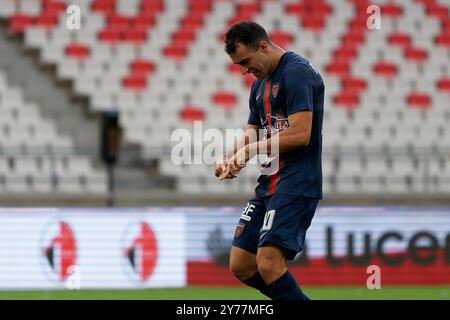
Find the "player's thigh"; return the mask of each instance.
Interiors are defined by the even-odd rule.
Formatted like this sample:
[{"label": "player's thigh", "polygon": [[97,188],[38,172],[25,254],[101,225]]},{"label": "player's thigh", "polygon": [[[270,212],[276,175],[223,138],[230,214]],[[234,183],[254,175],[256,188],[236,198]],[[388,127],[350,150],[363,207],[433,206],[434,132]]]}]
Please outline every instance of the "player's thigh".
[{"label": "player's thigh", "polygon": [[234,246],[232,246],[230,253],[230,269],[233,274],[240,279],[243,280],[250,278],[257,270],[256,255],[241,248]]},{"label": "player's thigh", "polygon": [[267,243],[275,245],[283,249],[287,260],[292,260],[299,251],[303,250],[306,232],[310,225],[312,220],[318,203],[318,199],[292,195],[282,194],[274,194],[267,205],[267,210],[261,230],[259,245],[260,247]]},{"label": "player's thigh", "polygon": [[256,197],[249,200],[240,217],[236,227],[232,245],[255,255],[257,251],[258,247],[259,239],[259,232],[261,228],[266,210],[266,200]]}]

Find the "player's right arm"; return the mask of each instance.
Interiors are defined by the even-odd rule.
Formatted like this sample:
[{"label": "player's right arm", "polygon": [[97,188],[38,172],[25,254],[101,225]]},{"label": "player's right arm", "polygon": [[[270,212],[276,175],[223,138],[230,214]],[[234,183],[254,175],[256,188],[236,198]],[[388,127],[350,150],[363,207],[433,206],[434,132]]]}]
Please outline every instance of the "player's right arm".
[{"label": "player's right arm", "polygon": [[[258,141],[258,135],[260,127],[259,125],[250,124],[246,124],[244,130],[244,136],[242,140],[234,144],[233,148],[227,152],[220,155],[216,161],[215,168],[215,176],[218,177],[222,174],[225,169],[227,164],[227,160],[235,154],[240,148],[244,146]],[[236,177],[237,175],[230,172],[224,179],[231,179]]]},{"label": "player's right arm", "polygon": [[[249,99],[249,116],[246,124],[244,128],[244,136],[242,140],[234,144],[232,149],[219,156],[216,162],[215,169],[215,173],[216,177],[220,177],[224,171],[227,166],[229,159],[235,155],[238,150],[247,145],[259,141],[259,130],[261,127],[261,123],[259,115],[257,111],[256,102],[256,93],[259,81],[254,81],[250,94]],[[228,169],[228,173],[221,178],[221,180],[226,179],[231,179],[236,177],[238,173],[237,169],[233,174]]]}]

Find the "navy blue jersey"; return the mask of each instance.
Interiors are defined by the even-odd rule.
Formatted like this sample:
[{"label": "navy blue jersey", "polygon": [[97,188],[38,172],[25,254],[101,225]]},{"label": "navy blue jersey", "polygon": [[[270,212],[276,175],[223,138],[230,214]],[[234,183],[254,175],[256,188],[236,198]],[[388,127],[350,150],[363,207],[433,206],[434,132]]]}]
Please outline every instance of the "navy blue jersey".
[{"label": "navy blue jersey", "polygon": [[[273,169],[267,174],[261,174],[258,180],[258,185],[255,190],[256,195],[261,197],[271,195],[275,192],[317,198],[322,198],[322,131],[324,96],[324,83],[320,75],[314,68],[309,61],[293,52],[286,52],[281,58],[276,68],[270,77],[255,80],[252,86],[249,102],[250,110],[248,124],[259,125],[263,130],[266,139],[289,126],[288,116],[301,111],[313,111],[311,135],[309,145],[291,150],[269,159],[267,166]],[[268,169],[261,172],[267,173]]]}]

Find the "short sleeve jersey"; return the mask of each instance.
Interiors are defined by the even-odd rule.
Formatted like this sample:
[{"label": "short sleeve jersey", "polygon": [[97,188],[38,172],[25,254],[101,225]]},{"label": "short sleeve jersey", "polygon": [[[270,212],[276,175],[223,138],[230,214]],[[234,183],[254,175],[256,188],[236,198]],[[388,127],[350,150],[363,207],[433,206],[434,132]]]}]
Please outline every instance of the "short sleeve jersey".
[{"label": "short sleeve jersey", "polygon": [[258,197],[269,196],[276,192],[318,198],[322,198],[322,129],[324,106],[324,83],[319,73],[308,60],[293,52],[285,52],[281,58],[276,68],[270,77],[255,80],[252,86],[249,102],[250,110],[248,124],[257,125],[263,129],[264,138],[269,138],[275,134],[289,127],[288,117],[298,112],[309,111],[313,113],[312,126],[309,145],[303,147],[299,147],[271,158],[266,164],[261,166],[261,172],[255,192]]}]

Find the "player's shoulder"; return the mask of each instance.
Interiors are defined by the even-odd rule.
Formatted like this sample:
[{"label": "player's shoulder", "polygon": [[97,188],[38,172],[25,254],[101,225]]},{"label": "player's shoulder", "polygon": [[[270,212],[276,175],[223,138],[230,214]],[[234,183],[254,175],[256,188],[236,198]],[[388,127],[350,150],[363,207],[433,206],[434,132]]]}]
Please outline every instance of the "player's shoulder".
[{"label": "player's shoulder", "polygon": [[282,77],[288,80],[292,78],[298,80],[298,77],[302,77],[303,79],[312,78],[317,80],[321,79],[320,73],[318,71],[309,60],[293,52],[289,52],[291,53],[288,60],[286,62],[282,75]]},{"label": "player's shoulder", "polygon": [[297,54],[293,53],[294,54],[290,56],[290,58],[286,63],[285,67],[283,71],[283,75],[289,74],[292,73],[304,73],[308,74],[312,72],[319,74],[318,73],[318,72],[311,62],[305,58]]}]

